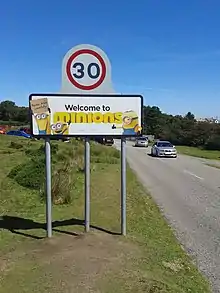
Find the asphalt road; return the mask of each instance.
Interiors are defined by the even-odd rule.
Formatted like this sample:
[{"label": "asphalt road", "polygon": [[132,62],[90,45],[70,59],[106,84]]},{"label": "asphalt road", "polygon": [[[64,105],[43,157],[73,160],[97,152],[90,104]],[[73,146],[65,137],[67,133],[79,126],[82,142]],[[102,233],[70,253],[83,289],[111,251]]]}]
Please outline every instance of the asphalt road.
[{"label": "asphalt road", "polygon": [[[177,237],[187,250],[194,258],[199,268],[208,278],[213,286],[213,292],[220,292],[220,169],[212,167],[206,165],[206,160],[182,155],[179,155],[177,159],[169,158],[154,158],[149,156],[150,148],[136,148],[132,146],[132,142],[127,142],[126,151],[127,155],[127,159],[131,168],[136,172],[140,180],[147,188],[151,192],[152,196],[163,212],[168,221],[175,230]],[[117,141],[115,146],[120,149],[120,141]]]}]

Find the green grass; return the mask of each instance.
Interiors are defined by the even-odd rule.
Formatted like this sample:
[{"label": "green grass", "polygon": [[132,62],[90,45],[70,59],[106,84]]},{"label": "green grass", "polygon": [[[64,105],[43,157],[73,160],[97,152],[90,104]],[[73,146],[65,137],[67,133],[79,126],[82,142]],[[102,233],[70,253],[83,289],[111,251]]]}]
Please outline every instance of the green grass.
[{"label": "green grass", "polygon": [[197,157],[214,160],[220,160],[220,151],[215,151],[205,150],[198,148],[194,147],[180,146],[176,146],[178,153],[187,155]]},{"label": "green grass", "polygon": [[220,165],[212,164],[206,163],[206,165],[214,168],[220,169]]},{"label": "green grass", "polygon": [[[90,292],[117,293],[125,292],[168,293],[206,293],[211,292],[207,282],[194,266],[191,260],[182,249],[175,238],[173,233],[161,215],[158,208],[129,168],[127,174],[127,237],[108,235],[104,232],[94,232],[85,238],[66,236],[55,230],[52,241],[33,239],[29,237],[45,237],[45,231],[41,225],[45,220],[45,204],[40,197],[38,190],[26,188],[22,186],[12,178],[7,176],[11,170],[21,163],[28,162],[27,149],[37,150],[44,142],[34,141],[4,136],[0,137],[0,158],[1,162],[0,175],[1,194],[0,201],[0,213],[4,220],[0,220],[0,227],[6,227],[0,231],[0,293],[47,292],[86,292]],[[91,225],[113,232],[120,232],[120,153],[112,147],[103,146],[92,143],[91,150]],[[83,219],[84,211],[84,181],[83,172],[79,171],[83,164],[83,146],[80,142],[74,141],[70,143],[58,143],[59,150],[54,159],[53,169],[63,165],[66,159],[74,159],[70,174],[73,181],[71,189],[71,204],[53,205],[53,219],[56,223],[56,230],[79,233],[83,233],[83,226],[75,223],[71,218]],[[11,147],[11,142],[23,144],[18,149]],[[15,227],[15,233],[10,232],[6,226]],[[13,220],[11,216],[19,218]]]}]

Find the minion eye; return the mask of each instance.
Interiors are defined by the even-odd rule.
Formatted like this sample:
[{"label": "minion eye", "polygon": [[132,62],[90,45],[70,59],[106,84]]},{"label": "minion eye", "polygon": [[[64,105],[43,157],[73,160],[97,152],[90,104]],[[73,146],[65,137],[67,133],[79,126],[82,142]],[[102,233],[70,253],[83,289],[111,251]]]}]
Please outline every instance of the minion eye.
[{"label": "minion eye", "polygon": [[58,128],[56,129],[61,129],[62,125],[61,123],[57,123],[56,127]]},{"label": "minion eye", "polygon": [[56,130],[56,125],[54,123],[51,127],[52,130]]},{"label": "minion eye", "polygon": [[41,115],[39,114],[37,114],[36,117],[36,119],[39,119],[37,120],[41,119]]},{"label": "minion eye", "polygon": [[46,114],[42,114],[41,117],[43,119],[47,118],[46,117]]}]

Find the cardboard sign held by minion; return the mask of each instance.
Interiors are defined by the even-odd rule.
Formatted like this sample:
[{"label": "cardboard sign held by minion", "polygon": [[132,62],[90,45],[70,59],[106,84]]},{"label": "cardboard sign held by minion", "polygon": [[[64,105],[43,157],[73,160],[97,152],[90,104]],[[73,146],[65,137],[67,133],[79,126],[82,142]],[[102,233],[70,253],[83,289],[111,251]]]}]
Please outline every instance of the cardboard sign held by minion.
[{"label": "cardboard sign held by minion", "polygon": [[127,110],[129,111],[125,111],[122,116],[122,125],[120,126],[116,126],[114,125],[113,124],[112,129],[121,128],[123,129],[123,131],[122,135],[137,135],[141,130],[141,126],[139,125],[138,116],[133,110]]},{"label": "cardboard sign held by minion", "polygon": [[31,100],[30,103],[32,114],[35,118],[36,123],[38,128],[39,134],[40,135],[46,135],[51,134],[50,123],[50,111],[48,103],[48,100],[45,98],[41,98],[43,99]]}]

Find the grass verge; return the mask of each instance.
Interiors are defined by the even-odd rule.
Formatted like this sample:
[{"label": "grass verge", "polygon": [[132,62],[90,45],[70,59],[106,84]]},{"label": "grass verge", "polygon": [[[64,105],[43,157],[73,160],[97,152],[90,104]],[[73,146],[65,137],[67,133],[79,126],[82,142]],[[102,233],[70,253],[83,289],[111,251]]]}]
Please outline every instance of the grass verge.
[{"label": "grass verge", "polygon": [[66,160],[74,159],[70,169],[64,169],[72,183],[70,189],[70,203],[59,202],[53,206],[54,238],[50,240],[44,239],[45,233],[45,204],[41,197],[39,190],[25,187],[12,177],[7,175],[16,167],[28,161],[31,154],[36,157],[36,153],[29,150],[35,150],[41,156],[38,152],[42,142],[32,142],[15,138],[2,136],[0,142],[0,158],[1,162],[0,177],[1,192],[0,203],[0,227],[1,231],[0,242],[0,293],[47,292],[89,292],[118,293],[122,292],[171,293],[197,292],[206,293],[210,292],[208,283],[198,271],[177,242],[173,233],[161,215],[157,207],[129,168],[127,174],[127,217],[128,237],[117,236],[120,231],[120,163],[119,154],[114,148],[92,144],[91,151],[91,220],[93,231],[87,235],[83,234],[84,197],[83,192],[83,145],[75,140],[71,143],[58,143],[58,152],[53,155],[53,167],[55,177]]},{"label": "grass verge", "polygon": [[220,160],[220,151],[203,150],[203,149],[198,148],[194,147],[180,146],[176,146],[178,153],[201,158],[215,160]]},{"label": "grass verge", "polygon": [[220,165],[212,164],[210,163],[206,163],[206,165],[214,168],[220,169]]}]

